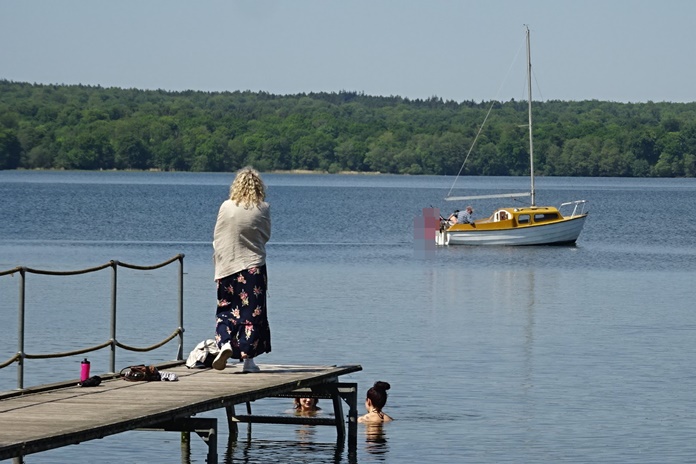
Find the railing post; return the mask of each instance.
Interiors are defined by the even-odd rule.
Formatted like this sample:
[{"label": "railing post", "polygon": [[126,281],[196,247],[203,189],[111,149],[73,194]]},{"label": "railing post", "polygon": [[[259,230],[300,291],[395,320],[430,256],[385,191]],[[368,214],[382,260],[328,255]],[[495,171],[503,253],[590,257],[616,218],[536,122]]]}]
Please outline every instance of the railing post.
[{"label": "railing post", "polygon": [[114,260],[110,261],[113,272],[112,275],[111,304],[111,337],[110,370],[113,374],[116,372],[115,367],[116,363],[115,359],[116,351],[116,313],[117,303],[116,305],[117,297],[117,273],[118,261]]},{"label": "railing post", "polygon": [[179,254],[179,296],[178,300],[179,306],[179,345],[177,355],[177,360],[183,360],[183,349],[184,341],[183,337],[184,329],[184,306],[183,299],[184,285],[183,281],[184,277],[184,269],[183,264],[184,254]]},{"label": "railing post", "polygon": [[25,283],[26,267],[21,267],[19,270],[20,276],[19,299],[19,310],[18,333],[18,356],[19,354],[17,377],[17,389],[23,389],[23,371],[25,355],[24,348],[25,320]]},{"label": "railing post", "polygon": [[[13,362],[17,361],[17,389],[24,390],[24,374],[25,360],[29,358],[45,358],[71,356],[109,347],[111,352],[109,365],[111,373],[116,373],[116,351],[120,344],[117,338],[117,301],[118,279],[118,267],[122,266],[138,270],[145,270],[158,269],[179,260],[178,291],[178,320],[179,326],[174,334],[167,337],[163,342],[144,349],[135,348],[123,345],[126,349],[138,351],[149,351],[157,348],[170,341],[177,335],[179,336],[179,344],[176,357],[176,361],[182,361],[184,357],[184,258],[185,254],[180,254],[164,262],[153,266],[138,266],[113,260],[94,268],[75,271],[60,272],[39,270],[23,266],[0,272],[0,275],[13,274],[18,271],[20,275],[18,302],[18,352],[8,363],[4,363],[3,368],[8,366]],[[47,275],[73,275],[102,270],[108,267],[112,267],[111,310],[111,317],[110,338],[107,343],[103,343],[94,347],[67,352],[44,355],[26,354],[25,349],[26,327],[26,284],[27,273],[35,273]]]}]

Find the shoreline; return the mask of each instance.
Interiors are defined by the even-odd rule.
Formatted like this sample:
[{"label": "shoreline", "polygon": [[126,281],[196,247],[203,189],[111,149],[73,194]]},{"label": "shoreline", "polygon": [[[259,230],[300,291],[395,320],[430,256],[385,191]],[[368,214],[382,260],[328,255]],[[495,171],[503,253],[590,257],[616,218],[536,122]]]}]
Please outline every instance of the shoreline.
[{"label": "shoreline", "polygon": [[[229,174],[237,171],[186,171],[164,170],[154,168],[138,170],[139,169],[95,169],[91,170],[73,169],[54,169],[36,168],[32,169],[20,168],[15,169],[9,169],[4,171],[34,171],[57,172],[135,172],[143,172],[184,173],[212,173]],[[294,169],[292,170],[280,170],[260,171],[261,173],[274,174],[326,174],[333,175],[337,174],[344,175],[409,175],[407,174],[387,174],[377,171],[339,171],[334,173],[324,170],[314,170]]]}]

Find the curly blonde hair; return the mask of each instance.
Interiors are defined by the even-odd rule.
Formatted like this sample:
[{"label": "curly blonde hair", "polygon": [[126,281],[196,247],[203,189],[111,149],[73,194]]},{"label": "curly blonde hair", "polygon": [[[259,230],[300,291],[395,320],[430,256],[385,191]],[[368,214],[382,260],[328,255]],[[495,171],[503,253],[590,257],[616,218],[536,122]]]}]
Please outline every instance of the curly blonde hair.
[{"label": "curly blonde hair", "polygon": [[234,201],[237,206],[242,202],[245,209],[252,206],[256,206],[265,200],[265,186],[258,172],[250,166],[246,166],[238,171],[234,180],[230,187],[230,200]]}]

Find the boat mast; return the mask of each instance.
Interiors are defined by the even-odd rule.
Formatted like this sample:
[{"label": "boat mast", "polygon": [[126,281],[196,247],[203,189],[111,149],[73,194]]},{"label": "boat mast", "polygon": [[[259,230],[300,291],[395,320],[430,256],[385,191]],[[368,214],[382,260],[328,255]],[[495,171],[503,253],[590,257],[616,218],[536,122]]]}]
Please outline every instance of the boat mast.
[{"label": "boat mast", "polygon": [[525,24],[526,32],[527,69],[528,95],[528,116],[529,138],[530,164],[530,170],[531,188],[530,192],[531,196],[531,206],[535,206],[535,195],[534,172],[533,138],[532,115],[532,86],[531,79],[532,75],[531,70],[531,58],[530,35],[529,27]]}]

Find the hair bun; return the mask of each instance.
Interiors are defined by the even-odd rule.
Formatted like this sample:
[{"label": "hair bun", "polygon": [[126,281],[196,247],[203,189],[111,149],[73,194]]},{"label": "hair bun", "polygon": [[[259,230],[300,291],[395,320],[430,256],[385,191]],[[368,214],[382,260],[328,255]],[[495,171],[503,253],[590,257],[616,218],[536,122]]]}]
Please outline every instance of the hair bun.
[{"label": "hair bun", "polygon": [[381,390],[386,391],[390,389],[390,384],[386,382],[380,381],[378,381],[374,383],[373,388]]}]

